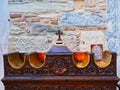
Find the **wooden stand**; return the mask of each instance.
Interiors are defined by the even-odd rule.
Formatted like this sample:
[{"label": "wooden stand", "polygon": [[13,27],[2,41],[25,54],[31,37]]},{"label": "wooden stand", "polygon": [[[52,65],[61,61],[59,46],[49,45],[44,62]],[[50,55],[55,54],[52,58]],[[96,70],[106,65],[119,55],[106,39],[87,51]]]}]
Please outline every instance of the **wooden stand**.
[{"label": "wooden stand", "polygon": [[[35,68],[31,67],[29,60],[31,55],[36,55],[37,53],[26,54],[26,55],[21,53],[17,53],[8,54],[4,55],[4,77],[2,80],[5,86],[5,90],[116,90],[116,86],[119,79],[118,78],[116,75],[116,54],[114,53],[112,53],[112,60],[109,66],[108,66],[104,68],[100,68],[95,64],[94,60],[94,56],[93,54],[89,54],[90,56],[90,60],[89,65],[84,68],[77,68],[73,63],[72,52],[59,53],[51,52],[51,51],[47,53],[45,63],[42,67],[38,68]],[[10,55],[16,56],[16,54],[18,55],[19,54],[20,59],[24,62],[22,66],[21,64],[21,67],[16,69],[12,67],[8,61]],[[16,57],[13,59],[18,58]]]}]

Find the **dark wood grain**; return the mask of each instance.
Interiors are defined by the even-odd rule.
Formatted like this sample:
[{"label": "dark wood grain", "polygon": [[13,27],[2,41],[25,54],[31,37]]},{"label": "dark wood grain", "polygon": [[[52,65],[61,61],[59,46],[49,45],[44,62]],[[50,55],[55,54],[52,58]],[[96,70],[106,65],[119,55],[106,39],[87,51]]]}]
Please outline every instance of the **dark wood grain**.
[{"label": "dark wood grain", "polygon": [[[90,63],[84,68],[78,68],[73,64],[72,57],[72,53],[65,52],[67,53],[47,53],[46,56],[45,65],[42,67],[37,69],[32,67],[31,66],[29,62],[29,56],[36,53],[27,54],[21,53],[19,53],[20,58],[23,60],[25,60],[25,65],[19,69],[15,69],[10,66],[8,62],[8,56],[11,54],[8,54],[4,55],[4,77],[2,80],[2,81],[5,86],[5,90],[116,90],[116,86],[119,79],[118,78],[116,75],[116,53],[112,53],[112,60],[109,66],[108,66],[104,68],[100,68],[95,64],[94,59],[94,54],[91,53],[90,56]],[[17,51],[16,53],[18,53]]]}]

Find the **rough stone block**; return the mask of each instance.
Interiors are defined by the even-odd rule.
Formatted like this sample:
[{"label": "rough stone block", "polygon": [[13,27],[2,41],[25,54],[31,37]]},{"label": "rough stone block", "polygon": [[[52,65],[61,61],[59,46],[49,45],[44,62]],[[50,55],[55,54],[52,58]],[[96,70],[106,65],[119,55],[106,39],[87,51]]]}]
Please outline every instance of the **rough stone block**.
[{"label": "rough stone block", "polygon": [[51,21],[50,24],[54,25],[58,25],[58,21]]},{"label": "rough stone block", "polygon": [[11,13],[10,16],[10,18],[18,18],[22,17],[22,14],[18,13]]},{"label": "rough stone block", "polygon": [[15,47],[16,51],[25,52],[30,52],[43,51],[47,51],[50,47],[49,43],[48,42],[47,37],[43,36],[37,36],[39,37],[31,36],[23,36],[19,37],[19,38],[16,43]]},{"label": "rough stone block", "polygon": [[25,30],[18,27],[14,25],[11,26],[10,34],[13,35],[20,35],[26,32],[25,31]]},{"label": "rough stone block", "polygon": [[31,20],[31,22],[40,22],[40,18],[38,17],[32,17]]},{"label": "rough stone block", "polygon": [[82,12],[80,11],[81,12],[73,13],[75,12],[71,13],[65,13],[61,14],[60,19],[60,25],[63,26],[100,26],[105,25],[105,21],[103,17],[104,16],[102,16],[99,14],[94,14]]},{"label": "rough stone block", "polygon": [[[39,12],[43,13],[48,12],[56,12],[69,11],[74,10],[74,7],[73,2],[65,2],[63,3],[59,2],[60,1],[62,0],[59,0],[58,2],[46,2],[42,2],[34,1],[30,3],[20,3],[19,5],[17,4],[10,4],[9,8],[10,10],[10,12]],[[16,7],[18,8],[15,8]]]},{"label": "rough stone block", "polygon": [[30,34],[34,35],[45,34],[54,34],[58,31],[56,30],[61,30],[62,32],[62,28],[58,26],[51,25],[47,25],[35,24],[30,24],[29,26],[30,30]]},{"label": "rough stone block", "polygon": [[36,17],[38,14],[39,13],[33,13],[35,12],[31,13],[27,12],[29,13],[24,13],[23,16],[24,14],[24,18]]}]

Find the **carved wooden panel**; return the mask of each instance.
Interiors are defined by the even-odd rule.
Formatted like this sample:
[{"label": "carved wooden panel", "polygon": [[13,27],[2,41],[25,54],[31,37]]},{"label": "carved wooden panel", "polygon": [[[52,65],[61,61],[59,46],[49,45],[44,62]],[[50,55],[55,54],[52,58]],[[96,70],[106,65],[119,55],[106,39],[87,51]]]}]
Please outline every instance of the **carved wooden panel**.
[{"label": "carved wooden panel", "polygon": [[96,65],[94,61],[94,58],[93,54],[90,54],[90,62],[87,67],[83,68],[78,68],[73,64],[72,55],[49,55],[47,56],[45,66],[41,68],[37,69],[34,68],[30,66],[29,61],[29,57],[27,61],[26,59],[25,65],[20,69],[15,70],[15,69],[10,66],[8,62],[7,56],[5,56],[4,64],[5,68],[5,74],[6,76],[17,75],[48,75],[46,76],[52,75],[56,75],[60,74],[65,75],[86,75],[88,76],[93,75],[97,76],[95,75],[102,75],[106,76],[107,74],[107,76],[116,75],[116,63],[115,58],[116,60],[116,54],[113,53],[112,56],[112,60],[109,66],[104,68],[100,68]]},{"label": "carved wooden panel", "polygon": [[8,55],[4,55],[4,65],[5,75],[3,79],[2,80],[5,86],[5,90],[116,90],[116,85],[119,79],[117,78],[116,73],[116,54],[114,53],[112,53],[112,60],[108,67],[102,68],[99,67],[95,64],[94,59],[94,55],[92,54],[90,54],[90,61],[88,65],[84,68],[79,68],[74,65],[73,60],[72,54],[47,54],[45,64],[43,67],[39,68],[32,68],[29,62],[29,56],[31,55],[25,55],[19,52],[21,60],[25,60],[25,65],[22,67],[18,69],[15,69],[11,67],[8,61]]},{"label": "carved wooden panel", "polygon": [[12,87],[6,87],[6,90],[115,90],[115,87],[111,86],[92,86],[88,87],[84,86],[80,87],[74,87],[76,86],[73,87],[69,87],[71,86],[67,87],[56,86],[54,87],[31,87],[27,86],[29,87],[24,86],[20,87],[14,86]]}]

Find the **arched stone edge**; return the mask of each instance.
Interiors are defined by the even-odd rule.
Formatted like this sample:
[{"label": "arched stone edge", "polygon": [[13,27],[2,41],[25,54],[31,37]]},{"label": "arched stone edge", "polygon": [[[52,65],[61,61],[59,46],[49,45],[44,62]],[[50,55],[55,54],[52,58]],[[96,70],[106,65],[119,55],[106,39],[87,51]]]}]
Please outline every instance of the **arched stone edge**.
[{"label": "arched stone edge", "polygon": [[107,28],[106,32],[106,36],[108,48],[111,52],[115,52],[120,55],[120,30],[119,29],[120,23],[119,19],[120,21],[120,16],[119,11],[120,13],[120,8],[119,3],[120,5],[120,0],[107,0],[106,5],[107,3],[107,12],[106,16],[107,14],[106,18],[107,16],[106,20],[107,18],[106,22],[107,20],[106,24],[106,28]]}]

